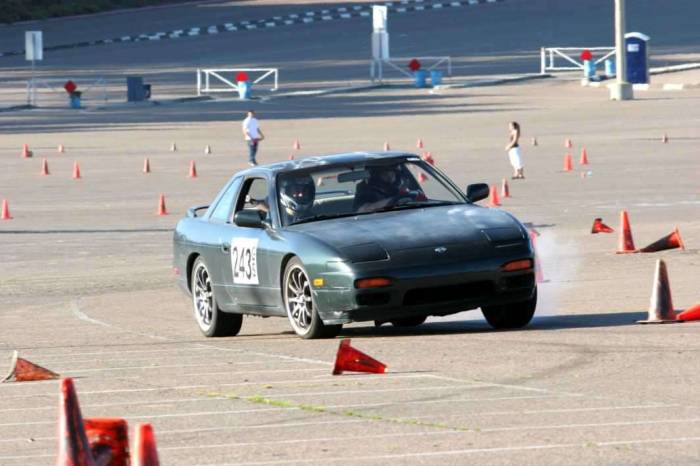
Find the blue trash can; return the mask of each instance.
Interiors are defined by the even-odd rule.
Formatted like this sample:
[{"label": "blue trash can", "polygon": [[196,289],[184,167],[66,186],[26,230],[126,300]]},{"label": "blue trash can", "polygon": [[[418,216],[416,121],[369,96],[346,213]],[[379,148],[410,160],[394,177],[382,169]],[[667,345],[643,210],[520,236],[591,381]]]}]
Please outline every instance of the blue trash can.
[{"label": "blue trash can", "polygon": [[249,81],[238,81],[237,84],[238,88],[239,98],[243,100],[248,99],[250,99],[251,95],[251,89],[252,87]]},{"label": "blue trash can", "polygon": [[76,109],[80,109],[81,107],[81,98],[82,92],[78,91],[75,91],[70,94],[69,100],[70,98],[70,108]]},{"label": "blue trash can", "polygon": [[595,77],[596,73],[596,66],[594,61],[590,60],[586,60],[583,62],[584,76],[585,78],[589,79]]},{"label": "blue trash can", "polygon": [[605,76],[609,78],[610,78],[614,77],[616,73],[615,66],[615,62],[613,59],[609,58],[605,60]]},{"label": "blue trash can", "polygon": [[431,71],[430,72],[430,78],[432,86],[434,87],[439,85],[442,84],[442,72],[437,70],[433,70]]},{"label": "blue trash can", "polygon": [[418,70],[414,72],[415,83],[415,87],[419,88],[423,88],[426,87],[427,73],[426,71],[422,70]]}]

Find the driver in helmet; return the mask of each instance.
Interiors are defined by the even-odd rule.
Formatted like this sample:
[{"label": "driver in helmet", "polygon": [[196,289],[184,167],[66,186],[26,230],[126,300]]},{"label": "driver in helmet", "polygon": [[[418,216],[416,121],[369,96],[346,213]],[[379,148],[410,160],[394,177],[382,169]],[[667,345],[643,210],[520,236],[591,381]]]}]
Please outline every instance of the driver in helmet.
[{"label": "driver in helmet", "polygon": [[364,212],[385,207],[396,201],[400,194],[401,180],[401,176],[396,166],[378,166],[367,168],[369,175],[368,179],[359,183],[356,188],[354,203],[354,209],[358,212]]},{"label": "driver in helmet", "polygon": [[289,225],[314,215],[312,211],[316,192],[314,180],[310,175],[297,175],[282,179],[280,186],[280,196],[281,214],[286,221],[282,223]]}]

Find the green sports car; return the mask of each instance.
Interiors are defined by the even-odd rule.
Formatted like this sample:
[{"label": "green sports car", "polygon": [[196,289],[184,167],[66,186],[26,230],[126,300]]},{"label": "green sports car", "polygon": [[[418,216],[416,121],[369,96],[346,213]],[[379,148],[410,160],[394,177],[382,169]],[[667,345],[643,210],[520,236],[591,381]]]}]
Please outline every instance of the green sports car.
[{"label": "green sports car", "polygon": [[303,339],[337,336],[343,324],[361,321],[407,326],[421,325],[429,315],[443,316],[479,307],[493,328],[518,328],[527,325],[535,312],[537,293],[534,271],[534,253],[524,226],[508,212],[474,205],[488,196],[487,184],[470,184],[464,194],[445,174],[416,155],[393,152],[369,153],[362,152],[324,156],[254,167],[234,175],[209,206],[192,207],[177,225],[174,235],[174,270],[184,291],[191,295],[195,320],[205,336],[234,336],[240,331],[243,314],[287,317],[294,331]]}]

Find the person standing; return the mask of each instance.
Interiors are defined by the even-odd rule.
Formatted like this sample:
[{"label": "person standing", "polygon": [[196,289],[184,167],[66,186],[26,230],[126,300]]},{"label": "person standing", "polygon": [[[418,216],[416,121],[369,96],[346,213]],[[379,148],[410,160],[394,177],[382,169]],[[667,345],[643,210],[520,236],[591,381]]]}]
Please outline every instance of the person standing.
[{"label": "person standing", "polygon": [[524,179],[523,166],[519,144],[520,132],[520,127],[519,123],[513,121],[509,123],[509,142],[505,149],[508,154],[509,160],[513,168],[514,172],[512,179]]},{"label": "person standing", "polygon": [[243,134],[249,149],[249,165],[253,166],[257,165],[256,157],[259,144],[260,141],[264,140],[264,136],[259,127],[259,123],[253,110],[248,110],[246,117],[243,121],[242,126]]}]

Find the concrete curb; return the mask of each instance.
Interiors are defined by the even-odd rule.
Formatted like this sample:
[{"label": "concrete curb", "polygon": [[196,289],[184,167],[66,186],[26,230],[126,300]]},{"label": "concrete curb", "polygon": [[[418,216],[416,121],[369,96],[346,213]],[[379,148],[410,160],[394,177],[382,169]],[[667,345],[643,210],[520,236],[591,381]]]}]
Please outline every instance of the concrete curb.
[{"label": "concrete curb", "polygon": [[551,78],[552,74],[543,74],[537,73],[535,74],[528,74],[508,76],[499,78],[474,80],[465,82],[466,83],[441,85],[435,87],[434,90],[461,88],[481,87],[508,84],[533,80]]},{"label": "concrete curb", "polygon": [[[695,89],[700,88],[700,83],[666,83],[662,85],[654,86],[647,84],[633,84],[633,91],[680,91],[688,89]],[[583,87],[602,88],[609,88],[615,83],[609,82],[586,82],[582,80],[581,84]]]},{"label": "concrete curb", "polygon": [[259,101],[267,101],[279,99],[299,97],[307,97],[337,94],[350,93],[386,87],[390,87],[388,85],[380,84],[367,84],[369,85],[350,86],[340,87],[318,90],[302,91],[298,91],[261,97]]},{"label": "concrete curb", "polygon": [[649,71],[651,75],[659,74],[663,74],[691,70],[700,68],[700,63],[687,63],[685,64],[675,65],[663,67],[658,67],[652,68],[651,67]]},{"label": "concrete curb", "polygon": [[24,110],[29,110],[37,108],[37,107],[31,105],[25,104],[23,105],[19,105],[1,108],[0,109],[0,113]]}]

